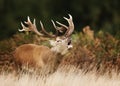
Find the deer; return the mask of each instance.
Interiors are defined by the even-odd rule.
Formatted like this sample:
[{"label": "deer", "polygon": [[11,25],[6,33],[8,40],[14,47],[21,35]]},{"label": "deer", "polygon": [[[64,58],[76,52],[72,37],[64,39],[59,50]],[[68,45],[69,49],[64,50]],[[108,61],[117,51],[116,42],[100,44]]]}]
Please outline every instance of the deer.
[{"label": "deer", "polygon": [[[56,20],[56,24],[52,19],[51,21],[56,31],[56,34],[51,34],[45,30],[43,23],[40,20],[41,30],[42,31],[38,31],[37,27],[36,26],[36,21],[34,18],[33,24],[28,16],[27,21],[23,22],[28,26],[26,26],[21,22],[22,29],[19,29],[20,33],[21,32],[25,31],[26,32],[30,31],[33,32],[39,36],[44,36],[46,35],[51,38],[54,38],[54,40],[49,40],[50,44],[52,47],[50,48],[46,46],[42,45],[32,44],[25,44],[21,45],[15,49],[14,54],[15,55],[13,55],[16,61],[17,62],[21,64],[22,65],[32,65],[34,67],[38,67],[43,68],[47,63],[50,58],[55,55],[59,53],[59,54],[64,55],[73,47],[71,41],[71,36],[74,30],[74,25],[72,17],[69,13],[68,16],[69,14],[69,18],[63,17],[68,22],[68,26],[65,25],[57,21]],[[62,35],[58,35],[58,33],[63,33]],[[59,26],[55,25],[58,24]]]}]

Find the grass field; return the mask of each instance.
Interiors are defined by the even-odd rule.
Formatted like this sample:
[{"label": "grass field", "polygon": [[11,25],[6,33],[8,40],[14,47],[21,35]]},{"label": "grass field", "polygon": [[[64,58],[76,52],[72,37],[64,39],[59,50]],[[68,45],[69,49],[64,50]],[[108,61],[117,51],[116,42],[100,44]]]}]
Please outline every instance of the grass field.
[{"label": "grass field", "polygon": [[[43,76],[44,75],[39,75],[33,72],[32,74],[30,73],[26,73],[22,72],[18,75],[20,76],[15,76],[13,72],[13,74],[11,73],[7,74],[3,73],[0,75],[0,86],[120,86],[120,75],[118,75],[115,73],[113,71],[110,77],[107,73],[103,75],[96,75],[98,74],[94,71],[91,71],[85,74],[83,71],[76,68],[72,66],[66,66],[68,67],[60,68],[55,72],[54,73]],[[67,68],[67,72],[66,70]]]}]

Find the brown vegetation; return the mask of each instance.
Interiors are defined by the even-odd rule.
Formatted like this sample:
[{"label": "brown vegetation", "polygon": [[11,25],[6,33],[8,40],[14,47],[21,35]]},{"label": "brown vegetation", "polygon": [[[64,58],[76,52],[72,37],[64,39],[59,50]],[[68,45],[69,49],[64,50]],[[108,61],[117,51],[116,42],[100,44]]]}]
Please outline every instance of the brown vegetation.
[{"label": "brown vegetation", "polygon": [[[71,49],[68,53],[63,56],[59,56],[59,58],[56,58],[56,64],[59,64],[59,66],[70,65],[74,65],[85,71],[86,72],[95,69],[98,73],[103,74],[109,71],[109,73],[111,73],[111,69],[119,73],[120,67],[120,40],[117,39],[108,33],[107,33],[100,31],[97,33],[96,33],[92,39],[87,36],[88,34],[82,32],[78,33],[72,35],[73,45],[73,49]],[[49,47],[48,41],[44,41],[47,39],[42,37],[42,40],[40,37],[39,41],[41,42],[38,42],[38,39],[36,35],[34,35],[30,34],[30,36],[22,34],[16,34],[18,35],[14,35],[11,39],[5,40],[0,42],[0,45],[1,46],[0,50],[0,58],[1,62],[0,64],[3,65],[2,63],[3,62],[4,64],[6,60],[7,60],[11,63],[14,62],[13,56],[11,54],[14,49],[18,46],[25,43],[35,43],[39,45],[45,45]],[[2,68],[3,70],[4,66],[2,66],[1,70]],[[4,58],[4,61],[1,59]],[[6,64],[9,66],[12,66],[10,65]],[[54,66],[58,66],[58,65],[54,65]],[[4,46],[2,46],[1,45],[3,45],[4,43]],[[12,61],[10,59],[11,57]],[[5,59],[6,57],[7,59]]]}]

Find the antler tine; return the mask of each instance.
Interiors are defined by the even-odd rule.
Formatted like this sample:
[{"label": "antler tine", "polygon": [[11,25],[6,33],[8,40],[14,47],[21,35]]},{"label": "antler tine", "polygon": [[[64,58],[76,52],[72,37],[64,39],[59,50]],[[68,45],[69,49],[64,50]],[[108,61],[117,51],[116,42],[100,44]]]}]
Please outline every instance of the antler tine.
[{"label": "antler tine", "polygon": [[29,16],[28,15],[27,19],[28,20],[23,22],[28,25],[32,24],[32,23]]},{"label": "antler tine", "polygon": [[21,21],[21,25],[24,29],[25,27]]},{"label": "antler tine", "polygon": [[65,25],[57,21],[56,22],[56,23],[62,26],[66,29],[67,29],[69,28]]},{"label": "antler tine", "polygon": [[72,16],[69,14],[68,14],[71,20],[72,20]]},{"label": "antler tine", "polygon": [[28,15],[27,20],[29,23],[32,23],[29,16]]},{"label": "antler tine", "polygon": [[21,21],[21,23],[22,29],[18,29],[18,31],[22,32],[22,31],[26,30],[24,29],[25,27]]},{"label": "antler tine", "polygon": [[42,22],[40,20],[40,23],[42,31],[43,32],[47,35],[51,37],[56,37],[56,35],[52,35],[47,32],[44,27]]},{"label": "antler tine", "polygon": [[53,20],[51,20],[51,21],[53,25],[56,30],[56,37],[58,34],[58,28]]},{"label": "antler tine", "polygon": [[33,24],[36,28],[36,20],[34,18],[33,23]]},{"label": "antler tine", "polygon": [[[62,31],[68,27],[66,25],[66,28],[64,24],[64,26],[60,25],[63,27],[56,26],[54,21],[52,20],[53,25],[56,30],[57,34],[58,32],[58,31],[62,33],[64,32]],[[61,24],[61,23],[60,22],[60,24]]]},{"label": "antler tine", "polygon": [[34,28],[30,30],[32,30],[33,31],[37,34],[41,36],[43,36],[43,34],[38,31],[36,25],[36,20],[34,18],[33,23],[33,24],[30,22]]},{"label": "antler tine", "polygon": [[56,26],[54,21],[52,19],[51,21],[55,29],[57,29],[57,26]]},{"label": "antler tine", "polygon": [[68,14],[70,18],[69,19],[65,17],[62,17],[66,20],[68,20],[66,21],[72,20],[72,16],[69,14]]},{"label": "antler tine", "polygon": [[74,24],[72,18],[73,17],[69,14],[68,14],[70,18],[69,19],[65,17],[63,18],[68,21],[69,26],[67,32],[66,30],[65,36],[68,37],[71,35],[74,30]]},{"label": "antler tine", "polygon": [[25,26],[24,25],[21,21],[21,23],[22,29],[19,29],[17,30],[21,32],[26,31],[30,31],[28,30],[30,29]]}]

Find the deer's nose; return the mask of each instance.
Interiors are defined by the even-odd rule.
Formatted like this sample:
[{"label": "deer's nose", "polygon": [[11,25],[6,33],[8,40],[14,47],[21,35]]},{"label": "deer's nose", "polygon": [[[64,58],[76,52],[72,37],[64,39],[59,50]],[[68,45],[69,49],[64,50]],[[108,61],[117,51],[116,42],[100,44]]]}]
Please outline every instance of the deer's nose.
[{"label": "deer's nose", "polygon": [[68,48],[69,49],[73,48],[73,45],[69,45]]}]

